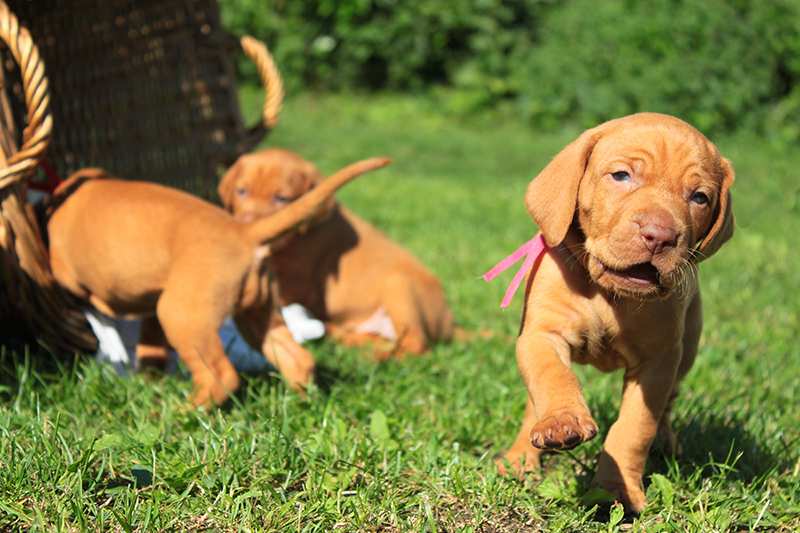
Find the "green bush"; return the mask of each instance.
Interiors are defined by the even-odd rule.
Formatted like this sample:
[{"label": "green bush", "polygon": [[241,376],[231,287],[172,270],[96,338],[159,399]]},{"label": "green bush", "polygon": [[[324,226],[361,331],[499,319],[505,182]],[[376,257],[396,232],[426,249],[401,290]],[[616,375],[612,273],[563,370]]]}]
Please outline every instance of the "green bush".
[{"label": "green bush", "polygon": [[[334,90],[355,89],[424,90],[433,87],[447,87],[445,104],[451,109],[470,112],[477,107],[501,103],[512,104],[537,127],[553,127],[566,121],[586,125],[640,110],[661,111],[681,116],[711,134],[743,127],[768,130],[788,139],[800,139],[800,64],[800,0],[652,0],[645,2],[634,0],[433,0],[414,2],[395,0],[220,0],[225,23],[236,33],[251,33],[268,42],[293,93],[305,88]],[[244,75],[253,76],[252,67],[243,62]]]},{"label": "green bush", "polygon": [[741,125],[752,126],[762,121],[764,110],[787,95],[790,84],[800,79],[795,59],[788,57],[789,49],[797,47],[798,12],[792,9],[796,2],[732,2],[724,0],[669,0],[596,2],[592,0],[572,0],[561,9],[555,10],[543,20],[540,42],[512,77],[521,109],[537,124],[551,125],[566,119],[574,119],[585,125],[641,110],[662,111],[683,117],[707,132],[731,130]]},{"label": "green bush", "polygon": [[[512,69],[509,59],[520,49],[530,49],[537,26],[536,19],[548,0],[432,0],[417,2],[394,0],[220,0],[223,20],[230,29],[238,34],[249,33],[267,41],[290,85],[324,89],[361,88],[417,89],[434,84],[472,83],[476,76],[481,77],[481,84],[497,96],[509,93],[505,83]],[[245,66],[247,75],[252,76],[251,68]]]}]

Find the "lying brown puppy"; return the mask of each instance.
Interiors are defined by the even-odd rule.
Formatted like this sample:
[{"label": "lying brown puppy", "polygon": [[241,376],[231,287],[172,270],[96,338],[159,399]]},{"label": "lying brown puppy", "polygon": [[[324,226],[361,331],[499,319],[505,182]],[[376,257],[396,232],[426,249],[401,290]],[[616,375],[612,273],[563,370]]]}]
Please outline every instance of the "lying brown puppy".
[{"label": "lying brown puppy", "polygon": [[[223,210],[187,193],[151,183],[110,179],[91,179],[81,184],[75,182],[84,178],[104,176],[103,170],[92,169],[76,172],[64,186],[74,190],[53,213],[48,223],[51,263],[55,279],[73,294],[88,301],[102,313],[116,317],[156,315],[167,341],[174,347],[191,372],[195,387],[194,404],[222,403],[239,384],[239,377],[225,355],[217,332],[226,316],[255,313],[260,317],[261,341],[266,337],[267,317],[271,315],[268,280],[263,274],[263,259],[268,253],[268,242],[285,234],[317,211],[338,188],[362,173],[386,165],[389,160],[376,158],[349,166],[279,213],[248,224],[237,221]],[[310,371],[305,361],[292,361],[295,352],[280,349],[265,354],[290,382],[306,384]],[[148,321],[144,334],[153,336],[154,321]]]},{"label": "lying brown puppy", "polygon": [[[381,350],[380,355],[423,353],[435,341],[449,341],[453,333],[453,320],[440,283],[416,258],[350,211],[332,202],[325,216],[312,221],[307,229],[283,244],[274,246],[272,258],[283,304],[300,303],[325,322],[327,330],[341,342],[352,346],[383,339],[390,348]],[[248,221],[267,216],[284,208],[288,203],[314,189],[320,181],[321,175],[314,165],[286,150],[270,149],[241,157],[223,178],[219,186],[219,193],[225,206],[240,220]]]},{"label": "lying brown puppy", "polygon": [[594,482],[617,495],[629,510],[640,511],[646,502],[641,481],[648,452],[657,434],[673,452],[677,444],[668,416],[680,382],[695,360],[702,326],[702,316],[696,264],[716,252],[732,235],[734,226],[729,190],[735,178],[732,166],[700,132],[677,118],[648,112],[610,121],[587,131],[569,145],[531,182],[526,195],[526,206],[541,230],[549,249],[529,278],[521,332],[517,342],[517,363],[529,394],[525,417],[518,437],[499,465],[509,464],[519,472],[537,468],[541,451],[567,449],[594,437],[598,430],[571,369],[571,363],[590,364],[605,372],[624,368],[624,387],[619,417],[608,432]]}]

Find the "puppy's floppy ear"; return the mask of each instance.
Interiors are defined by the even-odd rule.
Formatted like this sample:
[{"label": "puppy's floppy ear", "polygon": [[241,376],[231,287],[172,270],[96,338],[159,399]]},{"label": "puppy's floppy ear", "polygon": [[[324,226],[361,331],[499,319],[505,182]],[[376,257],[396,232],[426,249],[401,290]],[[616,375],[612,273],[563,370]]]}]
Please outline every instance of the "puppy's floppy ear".
[{"label": "puppy's floppy ear", "polygon": [[233,206],[234,196],[237,181],[244,171],[244,163],[242,158],[240,157],[233,166],[231,166],[222,178],[218,186],[218,193],[223,205],[226,209],[231,210]]},{"label": "puppy's floppy ear", "polygon": [[718,251],[722,245],[730,239],[734,232],[735,221],[732,208],[732,201],[730,189],[735,179],[735,173],[733,167],[729,161],[723,157],[720,157],[720,171],[722,174],[722,181],[719,201],[715,213],[715,218],[709,230],[698,246],[703,258],[709,257]]},{"label": "puppy's floppy ear", "polygon": [[585,172],[590,155],[601,134],[600,126],[586,131],[579,137],[568,145],[532,180],[527,189],[525,203],[530,214],[539,227],[549,247],[558,246],[564,239],[572,222],[575,213],[580,182]]}]

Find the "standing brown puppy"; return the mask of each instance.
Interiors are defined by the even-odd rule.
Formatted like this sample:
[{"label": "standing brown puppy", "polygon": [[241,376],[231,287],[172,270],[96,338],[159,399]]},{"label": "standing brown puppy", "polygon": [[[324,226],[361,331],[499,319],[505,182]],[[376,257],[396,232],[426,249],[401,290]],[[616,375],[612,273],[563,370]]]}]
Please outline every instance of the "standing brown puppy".
[{"label": "standing brown puppy", "polygon": [[[433,342],[450,340],[453,333],[453,320],[439,281],[413,256],[366,222],[332,200],[329,210],[287,241],[274,245],[272,258],[283,304],[300,303],[325,322],[327,330],[342,343],[354,345],[380,340],[386,348],[380,350],[381,356],[423,353]],[[241,157],[223,178],[219,186],[219,193],[225,206],[241,221],[251,221],[277,212],[318,185],[322,177],[314,165],[286,150],[270,149]]]},{"label": "standing brown puppy", "polygon": [[[103,177],[103,170],[87,169],[74,174],[64,186],[75,189],[54,212],[48,223],[51,263],[55,279],[73,294],[88,301],[101,312],[114,317],[150,317],[155,314],[168,342],[174,347],[191,372],[195,386],[194,404],[222,403],[238,387],[239,377],[224,353],[218,331],[225,317],[256,312],[261,316],[262,331],[266,331],[271,304],[267,280],[262,269],[269,242],[287,233],[317,211],[337,189],[361,173],[387,165],[388,160],[377,158],[351,165],[281,212],[248,224],[237,221],[223,210],[187,193],[152,183],[106,179],[93,179],[77,184],[83,177]],[[278,360],[273,362],[282,371],[308,372],[307,365]],[[275,353],[290,358],[292,353]],[[298,385],[297,377],[287,376]]]},{"label": "standing brown puppy", "polygon": [[502,470],[509,463],[518,473],[538,467],[541,451],[567,449],[594,437],[598,430],[570,367],[572,363],[590,364],[603,371],[624,369],[623,396],[618,420],[609,428],[594,483],[614,493],[629,510],[640,511],[646,503],[642,479],[648,452],[657,434],[673,452],[677,443],[669,422],[670,407],[677,394],[679,382],[693,366],[703,323],[696,264],[714,253],[732,236],[734,224],[729,190],[735,178],[732,166],[700,132],[677,118],[645,112],[615,120],[588,130],[570,144],[529,184],[525,203],[550,248],[529,278],[521,333],[517,342],[517,362],[528,393],[526,415],[516,441],[499,464]]}]

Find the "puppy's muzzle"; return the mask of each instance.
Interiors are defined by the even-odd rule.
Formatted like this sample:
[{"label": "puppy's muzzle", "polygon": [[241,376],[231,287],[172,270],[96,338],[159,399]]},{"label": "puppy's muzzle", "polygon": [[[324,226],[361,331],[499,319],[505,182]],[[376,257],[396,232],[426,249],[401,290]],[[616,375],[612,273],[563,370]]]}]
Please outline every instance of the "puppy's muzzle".
[{"label": "puppy's muzzle", "polygon": [[656,207],[630,215],[628,221],[618,225],[606,247],[595,249],[594,259],[600,267],[594,269],[594,277],[613,290],[641,297],[650,297],[664,295],[678,284],[682,271],[679,267],[683,264],[685,256],[683,242],[684,229],[666,209]]},{"label": "puppy's muzzle", "polygon": [[670,249],[674,249],[678,243],[679,233],[675,226],[674,219],[666,212],[660,210],[645,214],[641,214],[634,218],[634,222],[639,226],[639,234],[643,242],[645,247],[654,257]]}]

